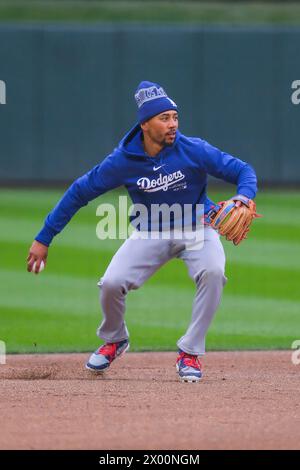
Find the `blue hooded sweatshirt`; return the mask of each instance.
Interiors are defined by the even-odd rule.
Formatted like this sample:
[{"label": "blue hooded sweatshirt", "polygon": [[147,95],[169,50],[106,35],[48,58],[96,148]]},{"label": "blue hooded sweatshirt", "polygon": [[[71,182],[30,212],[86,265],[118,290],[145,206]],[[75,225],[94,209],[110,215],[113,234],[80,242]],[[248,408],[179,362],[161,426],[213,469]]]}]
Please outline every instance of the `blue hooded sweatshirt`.
[{"label": "blue hooded sweatshirt", "polygon": [[233,184],[237,185],[237,194],[253,199],[256,195],[257,189],[257,181],[255,172],[250,165],[230,155],[219,150],[200,138],[186,137],[177,130],[174,142],[171,146],[164,147],[160,153],[154,157],[150,157],[145,153],[142,143],[142,131],[138,123],[123,138],[116,149],[101,162],[87,173],[76,180],[68,189],[58,203],[46,218],[44,226],[35,239],[45,245],[49,246],[54,236],[60,232],[79,209],[90,201],[107,192],[120,186],[125,186],[134,204],[143,204],[148,208],[149,218],[151,204],[166,204],[170,206],[176,203],[181,205],[188,204],[196,205],[203,204],[205,215],[215,204],[206,194],[208,174]]}]

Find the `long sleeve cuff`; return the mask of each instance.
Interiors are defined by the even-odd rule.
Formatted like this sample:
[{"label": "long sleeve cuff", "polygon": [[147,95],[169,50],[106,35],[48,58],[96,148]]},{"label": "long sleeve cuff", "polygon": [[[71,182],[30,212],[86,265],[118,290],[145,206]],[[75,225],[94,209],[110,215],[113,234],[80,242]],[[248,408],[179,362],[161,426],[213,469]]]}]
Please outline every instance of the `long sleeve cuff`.
[{"label": "long sleeve cuff", "polygon": [[250,199],[254,199],[256,195],[257,191],[257,179],[256,174],[254,170],[251,165],[247,164],[246,164],[242,170],[239,175],[239,180],[237,190],[237,194],[239,194],[247,197]]},{"label": "long sleeve cuff", "polygon": [[41,231],[38,234],[35,238],[35,240],[47,246],[49,246],[51,242],[54,237],[58,232],[53,229],[47,225],[45,224]]},{"label": "long sleeve cuff", "polygon": [[248,186],[239,186],[237,192],[237,194],[242,195],[250,199],[254,199],[256,195],[256,191],[251,188]]}]

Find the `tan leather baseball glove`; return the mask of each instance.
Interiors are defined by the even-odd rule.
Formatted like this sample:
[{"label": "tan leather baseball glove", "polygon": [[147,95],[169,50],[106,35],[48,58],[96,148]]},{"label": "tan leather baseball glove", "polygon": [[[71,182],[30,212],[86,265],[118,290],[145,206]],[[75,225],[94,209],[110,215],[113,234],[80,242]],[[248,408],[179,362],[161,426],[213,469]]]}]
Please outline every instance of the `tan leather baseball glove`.
[{"label": "tan leather baseball glove", "polygon": [[[247,238],[247,234],[250,230],[250,226],[254,218],[262,217],[261,215],[256,213],[256,205],[254,201],[243,196],[238,195],[229,200],[220,202],[219,202],[217,206],[210,211],[206,219],[209,225],[216,230],[217,230],[220,235],[225,236],[227,240],[231,241],[237,246],[243,239]],[[236,201],[242,201],[239,203]]]}]

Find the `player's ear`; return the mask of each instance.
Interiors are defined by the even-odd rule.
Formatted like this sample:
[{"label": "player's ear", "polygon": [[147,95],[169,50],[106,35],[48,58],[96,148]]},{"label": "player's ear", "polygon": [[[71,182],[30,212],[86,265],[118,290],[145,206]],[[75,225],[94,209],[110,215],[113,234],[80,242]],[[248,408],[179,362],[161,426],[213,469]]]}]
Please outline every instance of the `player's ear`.
[{"label": "player's ear", "polygon": [[147,131],[148,129],[148,121],[144,121],[146,122],[140,124],[140,126],[143,131]]}]

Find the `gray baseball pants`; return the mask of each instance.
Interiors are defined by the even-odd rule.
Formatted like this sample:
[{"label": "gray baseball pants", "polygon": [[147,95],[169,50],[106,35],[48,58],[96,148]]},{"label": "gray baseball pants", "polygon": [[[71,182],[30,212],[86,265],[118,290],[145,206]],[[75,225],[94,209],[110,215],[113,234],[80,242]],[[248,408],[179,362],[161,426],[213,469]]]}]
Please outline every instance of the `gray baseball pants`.
[{"label": "gray baseball pants", "polygon": [[122,245],[113,257],[104,275],[97,284],[100,288],[100,301],[103,313],[103,320],[97,331],[97,335],[106,342],[118,342],[129,337],[124,318],[125,312],[125,299],[128,292],[133,289],[137,289],[163,265],[170,260],[175,257],[183,260],[187,266],[189,274],[196,284],[196,292],[193,304],[191,321],[185,334],[177,341],[177,346],[185,352],[194,355],[203,355],[205,351],[205,336],[220,301],[223,288],[227,280],[224,273],[225,267],[225,255],[218,233],[210,227],[204,227],[204,243],[202,249],[186,249],[185,241],[178,239],[169,240],[157,239],[134,239],[131,235]]}]

